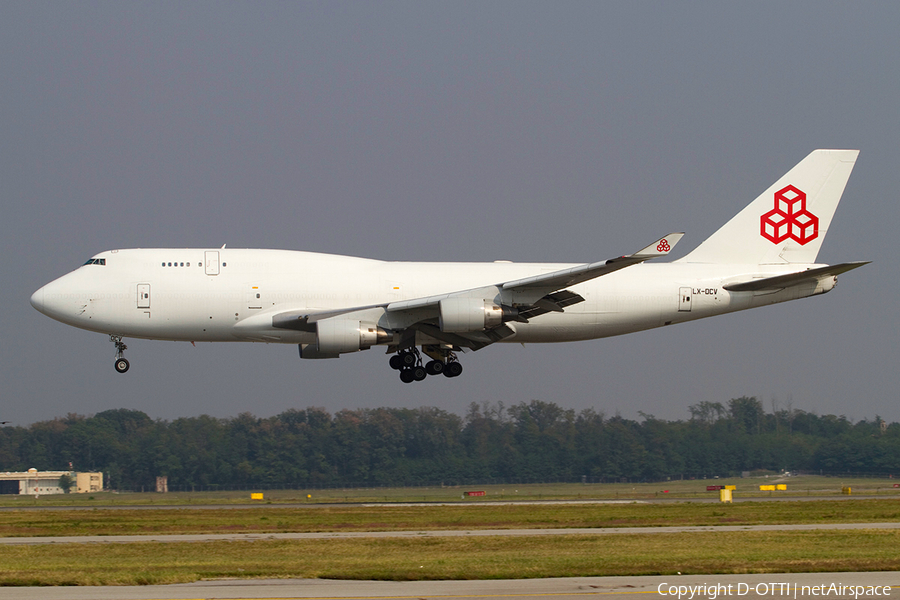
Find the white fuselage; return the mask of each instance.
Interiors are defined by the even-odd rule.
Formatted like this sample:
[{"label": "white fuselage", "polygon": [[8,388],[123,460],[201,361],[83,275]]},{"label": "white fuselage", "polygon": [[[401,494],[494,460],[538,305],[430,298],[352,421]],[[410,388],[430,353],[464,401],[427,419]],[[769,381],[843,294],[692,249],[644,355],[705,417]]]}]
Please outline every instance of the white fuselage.
[{"label": "white fuselage", "polygon": [[[290,310],[316,312],[394,302],[454,292],[557,271],[576,265],[531,263],[434,263],[396,262],[296,251],[253,249],[132,249],[102,252],[86,265],[45,285],[32,296],[32,304],[43,313],[59,321],[88,330],[125,337],[182,341],[248,341],[307,344],[316,342],[316,333],[272,327],[272,315]],[[523,343],[575,341],[613,336],[827,292],[835,285],[832,277],[779,291],[729,293],[722,286],[732,282],[802,271],[815,265],[751,265],[675,263],[639,264],[571,287],[586,300],[557,312],[534,317],[527,323],[511,323],[516,333],[502,341]]]}]

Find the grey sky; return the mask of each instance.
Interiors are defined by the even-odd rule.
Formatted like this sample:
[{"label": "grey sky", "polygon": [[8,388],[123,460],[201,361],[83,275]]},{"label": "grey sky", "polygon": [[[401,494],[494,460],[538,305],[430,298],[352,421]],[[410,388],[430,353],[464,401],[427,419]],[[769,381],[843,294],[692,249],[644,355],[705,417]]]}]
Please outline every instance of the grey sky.
[{"label": "grey sky", "polygon": [[[0,233],[3,238],[0,419],[20,423],[122,407],[142,410],[155,418],[250,412],[265,417],[293,407],[436,406],[462,414],[469,402],[542,400],[636,418],[638,410],[664,418],[688,418],[688,405],[748,395],[809,411],[900,421],[897,314],[900,134],[900,4],[835,2],[691,3],[650,2],[78,3],[0,2]],[[128,341],[132,370],[123,377],[112,369],[113,348],[106,337],[53,322],[28,305],[30,293],[102,250],[133,247],[266,247],[318,251],[394,260],[594,261],[627,253],[670,231],[688,232],[674,256],[683,256],[812,150],[825,147],[858,148],[861,154],[818,260],[874,260],[875,264],[842,276],[836,291],[825,296],[624,337],[562,345],[497,345],[463,357],[464,376],[403,385],[378,348],[334,361],[300,361],[295,346]]]}]

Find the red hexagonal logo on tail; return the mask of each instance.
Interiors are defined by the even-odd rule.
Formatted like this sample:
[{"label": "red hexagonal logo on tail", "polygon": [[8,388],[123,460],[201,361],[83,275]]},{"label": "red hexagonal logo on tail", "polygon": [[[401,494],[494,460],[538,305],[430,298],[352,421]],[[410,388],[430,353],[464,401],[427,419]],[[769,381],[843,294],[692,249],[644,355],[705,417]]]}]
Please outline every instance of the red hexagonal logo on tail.
[{"label": "red hexagonal logo on tail", "polygon": [[781,243],[790,238],[803,245],[818,237],[818,229],[819,219],[806,209],[807,194],[790,184],[774,194],[774,208],[761,216],[761,235],[775,244]]}]

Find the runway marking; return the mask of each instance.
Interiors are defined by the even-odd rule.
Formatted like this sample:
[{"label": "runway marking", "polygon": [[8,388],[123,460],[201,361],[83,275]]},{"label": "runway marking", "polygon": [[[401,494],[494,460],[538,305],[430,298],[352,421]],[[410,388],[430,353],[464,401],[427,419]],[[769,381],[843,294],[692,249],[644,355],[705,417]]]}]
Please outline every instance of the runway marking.
[{"label": "runway marking", "polygon": [[434,507],[483,506],[490,507],[494,506],[549,505],[569,505],[622,504],[648,504],[648,501],[635,499],[613,500],[525,500],[497,501],[489,500],[478,502],[435,502],[419,503],[397,502],[364,503],[359,506],[366,508],[395,507],[422,507],[427,508]]},{"label": "runway marking", "polygon": [[[484,598],[535,598],[553,596],[621,595],[628,594],[659,594],[656,589],[648,590],[584,591],[507,594],[470,594],[448,595],[427,595],[377,596],[377,600],[414,600]],[[331,597],[321,596],[280,596],[263,598],[257,597],[235,597],[230,600],[371,600],[374,596],[335,596]],[[184,599],[185,600],[215,600],[210,598]],[[900,589],[900,585],[892,585],[889,589]],[[146,600],[168,600],[163,598]]]},{"label": "runway marking", "polygon": [[[375,598],[379,600],[414,600],[484,598],[518,598],[572,596],[628,594],[634,594],[657,593],[654,589],[644,591],[614,591],[604,592],[594,591],[529,593],[511,594],[471,594],[449,595],[424,595],[386,596],[335,596],[331,597],[321,596],[298,596],[260,597],[232,597],[228,600],[371,600]],[[186,598],[180,600],[218,600],[215,598]],[[147,600],[170,600],[162,598],[158,599],[144,599]]]}]

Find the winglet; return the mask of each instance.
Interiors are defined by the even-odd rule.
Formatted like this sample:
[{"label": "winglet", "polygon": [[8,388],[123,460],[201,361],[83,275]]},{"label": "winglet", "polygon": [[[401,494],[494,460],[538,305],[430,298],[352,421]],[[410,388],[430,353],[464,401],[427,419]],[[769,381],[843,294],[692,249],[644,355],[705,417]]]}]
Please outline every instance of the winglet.
[{"label": "winglet", "polygon": [[649,256],[650,258],[668,255],[669,253],[681,239],[685,234],[682,232],[676,232],[667,235],[632,255],[636,257],[644,257]]}]

